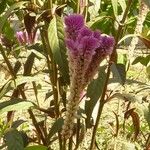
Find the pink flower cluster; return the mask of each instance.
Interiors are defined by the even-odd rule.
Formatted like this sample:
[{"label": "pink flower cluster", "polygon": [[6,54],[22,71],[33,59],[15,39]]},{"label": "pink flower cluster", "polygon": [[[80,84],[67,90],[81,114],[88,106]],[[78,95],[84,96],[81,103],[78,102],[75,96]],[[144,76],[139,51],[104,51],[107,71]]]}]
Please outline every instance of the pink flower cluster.
[{"label": "pink flower cluster", "polygon": [[29,34],[25,31],[19,31],[16,33],[16,37],[19,43],[19,44],[23,45],[24,44],[33,44],[34,42],[37,38],[36,36],[36,32],[34,32],[30,34]]},{"label": "pink flower cluster", "polygon": [[68,98],[68,101],[66,114],[63,127],[62,130],[62,136],[66,139],[70,138],[71,135],[72,137],[75,118],[77,117],[77,111],[79,106],[80,100],[82,94],[84,89],[88,84],[94,76],[98,69],[100,63],[106,56],[111,54],[113,49],[114,43],[114,38],[109,36],[104,36],[98,31],[93,31],[87,27],[86,27],[84,23],[84,19],[82,15],[74,14],[73,15],[67,16],[65,19],[65,23],[66,27],[65,29],[66,37],[65,42],[66,40],[66,45],[68,49],[69,68],[70,74],[70,94]]},{"label": "pink flower cluster", "polygon": [[[69,64],[70,72],[70,76],[75,78],[78,70],[81,66],[82,70],[82,80],[80,84],[84,85],[83,86],[82,88],[84,88],[93,77],[95,74],[98,68],[100,63],[106,56],[111,54],[114,44],[114,38],[109,36],[103,35],[98,31],[93,31],[87,27],[86,27],[84,23],[84,19],[82,15],[74,14],[65,18],[66,32],[66,45],[68,49]],[[72,82],[72,77],[71,80]]]}]

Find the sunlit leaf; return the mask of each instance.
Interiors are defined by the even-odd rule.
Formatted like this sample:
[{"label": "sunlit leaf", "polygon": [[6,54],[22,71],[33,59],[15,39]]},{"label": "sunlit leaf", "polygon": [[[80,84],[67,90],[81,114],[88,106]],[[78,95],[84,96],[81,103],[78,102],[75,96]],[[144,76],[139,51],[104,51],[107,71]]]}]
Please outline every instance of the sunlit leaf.
[{"label": "sunlit leaf", "polygon": [[26,1],[20,1],[22,2],[18,2],[14,4],[10,7],[9,8],[6,12],[2,17],[0,23],[0,35],[2,32],[2,30],[5,24],[5,23],[14,10],[19,8],[20,9],[24,8],[26,6],[24,5],[30,2]]},{"label": "sunlit leaf", "polygon": [[34,81],[40,82],[39,81],[43,78],[39,76],[38,77],[36,76],[31,77],[33,76],[17,76],[17,80],[16,78],[15,83],[16,86],[26,83],[30,83]]},{"label": "sunlit leaf", "polygon": [[125,35],[122,39],[119,39],[121,40],[117,43],[120,44],[125,40],[132,37],[137,37],[139,35],[137,34],[129,34]]},{"label": "sunlit leaf", "polygon": [[8,81],[8,82],[3,85],[0,89],[0,99],[4,96],[5,96],[6,93],[13,89],[14,85],[13,81],[11,80]]},{"label": "sunlit leaf", "polygon": [[[88,10],[90,14],[90,17],[91,19],[94,18],[100,14],[98,13],[100,8],[101,0],[90,0],[91,4],[92,3],[94,4],[90,6]],[[86,1],[87,0],[85,0],[85,1]]]},{"label": "sunlit leaf", "polygon": [[0,114],[4,113],[5,112],[16,110],[18,111],[19,110],[23,110],[28,109],[33,106],[35,105],[32,103],[32,102],[24,100],[22,100],[18,98],[19,99],[14,99],[7,101],[3,101],[5,102],[0,103]]},{"label": "sunlit leaf", "polygon": [[111,2],[112,4],[115,17],[119,16],[118,15],[118,0],[111,0]]},{"label": "sunlit leaf", "polygon": [[42,145],[34,145],[36,146],[30,146],[23,149],[25,150],[48,150],[48,148]]},{"label": "sunlit leaf", "polygon": [[126,1],[124,0],[118,0],[118,2],[121,6],[123,11],[124,12],[126,8]]},{"label": "sunlit leaf", "polygon": [[67,57],[66,53],[66,49],[64,39],[64,30],[63,23],[60,17],[59,16],[55,16],[51,21],[49,26],[48,33],[49,41],[52,52],[54,56],[54,58],[59,67],[61,73],[64,79],[68,84],[69,82],[69,73]]}]

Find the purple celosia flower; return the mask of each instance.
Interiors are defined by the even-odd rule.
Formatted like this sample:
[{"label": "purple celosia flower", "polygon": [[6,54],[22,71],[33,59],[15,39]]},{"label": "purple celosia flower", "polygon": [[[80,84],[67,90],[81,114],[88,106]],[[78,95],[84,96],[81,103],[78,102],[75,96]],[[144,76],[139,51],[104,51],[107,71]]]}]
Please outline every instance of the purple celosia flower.
[{"label": "purple celosia flower", "polygon": [[100,63],[106,56],[111,54],[113,49],[114,43],[114,38],[112,37],[100,35],[102,34],[98,31],[93,31],[84,25],[84,21],[83,16],[74,14],[69,16],[65,18],[66,32],[66,45],[68,49],[69,68],[70,72],[70,95],[68,99],[68,103],[67,108],[66,117],[64,121],[64,124],[62,132],[62,136],[67,139],[68,138],[72,135],[72,131],[74,123],[74,119],[76,118],[76,113],[78,109],[79,104],[81,95],[84,89],[92,79],[96,73],[98,69]]},{"label": "purple celosia flower", "polygon": [[64,19],[66,27],[66,31],[65,29],[68,38],[75,40],[77,36],[79,31],[84,25],[84,19],[82,15],[77,15],[73,14],[73,15],[68,16],[70,17],[65,17],[65,21]]}]

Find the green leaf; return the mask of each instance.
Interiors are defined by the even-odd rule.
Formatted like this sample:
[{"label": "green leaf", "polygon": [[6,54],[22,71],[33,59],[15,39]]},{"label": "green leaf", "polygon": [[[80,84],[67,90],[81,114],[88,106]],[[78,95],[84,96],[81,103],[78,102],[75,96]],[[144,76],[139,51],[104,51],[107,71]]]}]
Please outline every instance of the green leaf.
[{"label": "green leaf", "polygon": [[42,145],[34,145],[36,146],[30,146],[23,149],[25,150],[48,150],[48,148]]},{"label": "green leaf", "polygon": [[139,56],[136,58],[135,59],[132,63],[132,65],[134,65],[140,62],[142,65],[147,66],[150,61],[150,55],[145,56],[147,57]]},{"label": "green leaf", "polygon": [[40,80],[41,82],[42,77],[38,76],[39,77],[35,76],[31,77],[33,76],[17,76],[17,79],[15,81],[15,85],[17,86],[25,83],[29,83],[35,81],[39,82]]},{"label": "green leaf", "polygon": [[87,23],[88,27],[92,27],[96,22],[101,21],[106,18],[109,18],[109,16],[98,16],[100,17],[96,17],[91,20],[88,22]]},{"label": "green leaf", "polygon": [[1,0],[0,5],[0,13],[1,15],[4,11],[6,7],[6,0]]},{"label": "green leaf", "polygon": [[118,82],[122,85],[124,85],[124,84],[126,80],[126,69],[124,64],[112,64],[111,66],[111,70],[113,74],[113,79]]},{"label": "green leaf", "polygon": [[6,141],[7,149],[8,150],[24,150],[24,145],[22,137],[20,133],[20,132],[15,129],[12,128],[10,129],[5,133],[4,137]]},{"label": "green leaf", "polygon": [[117,18],[118,14],[118,0],[111,0],[111,2],[112,4],[115,17]]},{"label": "green leaf", "polygon": [[126,1],[124,0],[118,0],[118,2],[120,5],[123,11],[124,12],[126,8]]},{"label": "green leaf", "polygon": [[127,54],[123,54],[119,53],[118,55],[117,62],[118,64],[122,64],[126,65],[127,63]]},{"label": "green leaf", "polygon": [[14,85],[13,81],[11,80],[10,80],[2,86],[0,90],[0,99],[8,92],[13,89]]},{"label": "green leaf", "polygon": [[4,113],[5,112],[16,110],[18,111],[19,110],[23,110],[28,109],[33,106],[35,105],[32,103],[32,102],[24,100],[17,98],[19,99],[12,99],[8,101],[3,101],[5,102],[0,103],[0,114]]},{"label": "green leaf", "polygon": [[9,8],[6,12],[2,17],[0,23],[0,35],[2,32],[3,28],[5,24],[5,23],[14,10],[19,8],[20,9],[25,8],[25,4],[30,3],[27,1],[22,2],[24,1],[20,2],[18,2],[14,4],[10,7]]},{"label": "green leaf", "polygon": [[137,35],[139,34],[130,34],[126,35],[117,43],[120,44],[125,40],[128,38],[135,37],[139,36]]},{"label": "green leaf", "polygon": [[91,98],[90,99],[90,100],[85,102],[85,112],[87,116],[87,127],[90,123],[90,122],[93,110],[97,102],[101,95],[105,84],[106,76],[105,69],[107,68],[104,66],[102,67],[100,67],[100,68],[97,79],[94,79],[89,85],[87,89],[87,97]]},{"label": "green leaf", "polygon": [[22,124],[26,122],[27,121],[21,120],[15,120],[17,121],[13,122],[11,127],[16,129],[17,128]]},{"label": "green leaf", "polygon": [[150,80],[150,65],[146,67],[146,73],[149,80]]},{"label": "green leaf", "polygon": [[58,118],[52,126],[48,135],[48,139],[49,139],[55,134],[59,131],[60,131],[64,122],[64,119],[63,118],[59,118],[59,120]]},{"label": "green leaf", "polygon": [[61,73],[64,79],[68,84],[69,82],[69,73],[67,57],[66,53],[66,49],[64,39],[64,30],[63,23],[60,17],[59,16],[55,16],[51,21],[49,26],[48,33],[49,41],[52,52],[55,60],[59,67]]},{"label": "green leaf", "polygon": [[6,38],[12,41],[14,38],[14,31],[11,26],[8,20],[7,22],[6,20],[5,25],[3,28],[3,33],[4,33]]}]

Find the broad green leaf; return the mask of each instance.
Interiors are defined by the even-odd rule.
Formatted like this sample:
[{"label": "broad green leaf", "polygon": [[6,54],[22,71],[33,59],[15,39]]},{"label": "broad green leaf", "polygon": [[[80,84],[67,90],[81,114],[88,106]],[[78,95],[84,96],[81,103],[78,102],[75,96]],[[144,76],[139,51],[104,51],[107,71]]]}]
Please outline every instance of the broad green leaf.
[{"label": "broad green leaf", "polygon": [[11,128],[10,130],[9,128],[7,132],[6,132],[4,137],[6,141],[7,149],[8,150],[24,150],[24,145],[22,137],[20,133],[20,132],[15,129]]},{"label": "broad green leaf", "polygon": [[10,7],[9,8],[6,12],[2,17],[0,23],[0,35],[2,32],[2,30],[5,24],[5,23],[14,10],[19,8],[20,9],[24,8],[26,6],[24,5],[30,2],[26,1],[23,2],[24,1],[22,1],[20,2],[18,2],[14,4]]},{"label": "broad green leaf", "polygon": [[8,82],[3,85],[0,89],[0,99],[8,92],[13,89],[14,85],[13,81],[11,80],[8,81]]},{"label": "broad green leaf", "polygon": [[32,102],[24,100],[22,100],[18,98],[19,99],[12,99],[8,101],[3,101],[5,102],[0,103],[0,114],[4,113],[5,112],[16,110],[18,111],[19,110],[23,110],[28,109],[33,106],[35,105],[32,103]]},{"label": "broad green leaf", "polygon": [[127,63],[127,54],[123,54],[119,53],[118,55],[117,62],[118,64],[122,64],[126,65]]},{"label": "broad green leaf", "polygon": [[30,146],[23,149],[25,150],[48,150],[48,148],[42,145],[34,145],[36,146]]},{"label": "broad green leaf", "polygon": [[123,11],[124,12],[126,8],[126,1],[124,0],[118,0],[118,2],[120,5]]},{"label": "broad green leaf", "polygon": [[51,137],[55,134],[60,131],[64,122],[63,118],[59,118],[59,119],[55,121],[55,122],[52,126],[48,135],[48,136],[49,141]]},{"label": "broad green leaf", "polygon": [[126,68],[124,64],[112,64],[111,66],[111,70],[113,74],[113,79],[118,82],[122,85],[125,83],[126,79]]},{"label": "broad green leaf", "polygon": [[88,22],[87,23],[88,27],[92,27],[95,23],[102,20],[106,18],[109,18],[109,16],[100,16],[95,18],[94,18]]},{"label": "broad green leaf", "polygon": [[68,84],[69,82],[69,73],[67,57],[66,53],[66,49],[64,39],[64,30],[63,23],[60,17],[58,16],[54,16],[54,17],[51,21],[49,26],[48,33],[49,41],[52,52],[55,60],[59,67],[61,73],[64,79]]},{"label": "broad green leaf", "polygon": [[90,122],[93,110],[96,104],[102,93],[104,86],[106,78],[106,74],[105,71],[106,67],[104,66],[102,67],[100,67],[97,79],[94,79],[89,85],[87,89],[87,97],[91,98],[90,99],[89,101],[86,101],[85,106],[85,112],[87,116],[87,126]]},{"label": "broad green leaf", "polygon": [[115,17],[117,18],[118,14],[118,0],[111,0],[111,2],[112,4]]}]

